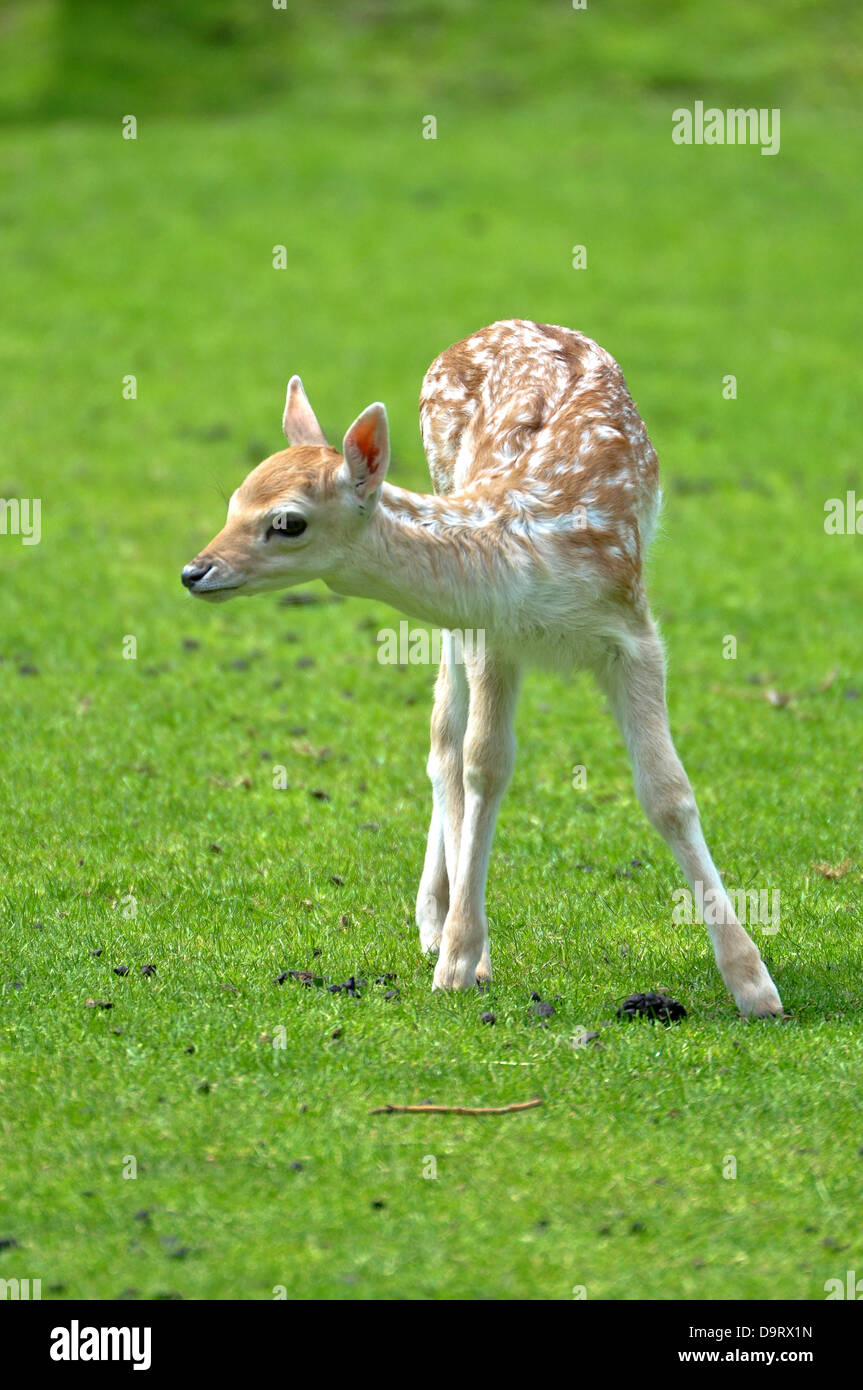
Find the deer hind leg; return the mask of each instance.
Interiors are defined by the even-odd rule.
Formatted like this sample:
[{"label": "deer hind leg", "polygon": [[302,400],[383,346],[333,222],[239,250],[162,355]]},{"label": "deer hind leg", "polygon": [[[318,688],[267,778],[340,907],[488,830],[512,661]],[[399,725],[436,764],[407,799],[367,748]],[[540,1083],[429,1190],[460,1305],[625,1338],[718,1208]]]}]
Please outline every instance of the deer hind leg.
[{"label": "deer hind leg", "polygon": [[420,932],[421,950],[428,952],[439,946],[450,902],[450,884],[455,881],[464,807],[462,749],[468,717],[468,685],[464,666],[453,661],[452,640],[449,633],[444,633],[442,658],[437,680],[431,724],[431,743],[427,771],[432,784],[433,808],[426,852],[416,903],[416,919]]},{"label": "deer hind leg", "polygon": [[[698,901],[712,904],[705,921],[722,978],[743,1014],[764,1017],[783,1013],[780,997],[753,941],[738,921],[710,855],[702,833],[694,794],[670,736],[665,696],[663,649],[650,620],[636,637],[609,651],[608,659],[597,671],[622,731],[632,761],[637,795],[651,823],[667,841]],[[701,897],[695,884],[701,884]]]},{"label": "deer hind leg", "polygon": [[513,724],[519,684],[519,669],[512,664],[489,658],[483,663],[470,663],[467,668],[469,688],[469,709],[463,747],[463,816],[455,875],[450,880],[450,899],[434,979],[435,989],[467,988],[490,977],[485,899],[486,879],[497,812],[512,771],[515,752]]}]

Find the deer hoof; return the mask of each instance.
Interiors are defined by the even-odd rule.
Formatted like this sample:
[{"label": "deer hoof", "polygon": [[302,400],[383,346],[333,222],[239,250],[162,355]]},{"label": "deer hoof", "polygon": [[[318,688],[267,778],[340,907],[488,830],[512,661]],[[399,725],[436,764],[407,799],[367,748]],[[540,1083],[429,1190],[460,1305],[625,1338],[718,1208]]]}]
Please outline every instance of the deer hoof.
[{"label": "deer hoof", "polygon": [[476,968],[475,976],[477,985],[480,989],[487,988],[490,983],[492,975],[488,951],[485,950],[479,964]]},{"label": "deer hoof", "polygon": [[475,958],[450,958],[442,951],[435,970],[433,982],[433,990],[468,990],[475,987],[477,980],[477,967]]},{"label": "deer hoof", "polygon": [[734,997],[741,1014],[748,1017],[763,1018],[782,1016],[784,1011],[779,994],[766,968],[761,962],[757,978],[742,985],[734,990]]},{"label": "deer hoof", "polygon": [[439,950],[442,932],[441,927],[434,925],[424,925],[420,924],[420,944],[421,950],[425,955]]}]

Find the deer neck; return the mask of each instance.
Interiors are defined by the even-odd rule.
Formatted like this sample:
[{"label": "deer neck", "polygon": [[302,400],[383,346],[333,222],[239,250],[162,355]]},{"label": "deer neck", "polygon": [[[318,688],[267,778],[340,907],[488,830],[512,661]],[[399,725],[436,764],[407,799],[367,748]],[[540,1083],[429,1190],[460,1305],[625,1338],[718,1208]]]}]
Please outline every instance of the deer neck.
[{"label": "deer neck", "polygon": [[505,536],[476,499],[415,493],[383,483],[380,499],[357,545],[338,573],[327,578],[328,586],[340,593],[379,599],[410,616],[446,628],[484,627],[491,622],[506,576]]}]

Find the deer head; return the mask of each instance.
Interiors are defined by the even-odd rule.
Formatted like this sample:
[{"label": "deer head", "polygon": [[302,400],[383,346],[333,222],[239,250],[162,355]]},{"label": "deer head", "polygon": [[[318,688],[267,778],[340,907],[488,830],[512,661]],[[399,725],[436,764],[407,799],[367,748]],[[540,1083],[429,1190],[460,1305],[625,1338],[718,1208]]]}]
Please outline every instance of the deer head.
[{"label": "deer head", "polygon": [[341,454],[328,444],[297,375],[289,382],[282,426],[290,447],[267,458],[252,471],[231,498],[224,528],[182,571],[181,581],[193,595],[213,602],[335,576],[350,563],[376,505],[389,461],[389,442],[386,410],[382,403],[372,404],[358,416],[344,437]]}]

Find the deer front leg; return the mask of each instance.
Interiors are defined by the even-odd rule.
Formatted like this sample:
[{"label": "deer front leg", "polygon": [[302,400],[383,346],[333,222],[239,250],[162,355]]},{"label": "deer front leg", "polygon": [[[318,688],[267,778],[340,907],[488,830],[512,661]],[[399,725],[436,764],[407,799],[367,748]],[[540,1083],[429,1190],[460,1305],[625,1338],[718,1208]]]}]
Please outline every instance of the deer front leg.
[{"label": "deer front leg", "polygon": [[519,669],[511,664],[488,659],[485,664],[468,666],[469,710],[463,749],[464,808],[456,869],[451,882],[449,903],[433,985],[434,989],[467,989],[490,976],[487,923],[485,913],[485,890],[492,840],[499,805],[511,775],[515,752],[513,723],[519,683]]},{"label": "deer front leg", "polygon": [[[449,904],[449,881],[446,867],[443,816],[437,793],[433,789],[433,807],[423,868],[417,895],[416,908],[416,922],[419,929],[421,950],[426,953],[438,948]],[[427,770],[434,787],[437,771],[430,756]]]},{"label": "deer front leg", "polygon": [[422,951],[427,952],[438,947],[443,931],[450,900],[450,886],[455,880],[464,804],[462,773],[462,750],[468,715],[468,685],[464,667],[453,661],[451,634],[444,632],[441,664],[437,680],[431,724],[431,744],[427,770],[432,784],[433,808],[425,859],[417,897],[416,916]]},{"label": "deer front leg", "polygon": [[718,968],[741,1013],[762,1018],[782,1014],[781,999],[755,945],[737,919],[704,840],[692,788],[673,745],[668,725],[664,686],[664,665],[661,645],[651,622],[634,641],[610,654],[607,665],[598,673],[622,730],[633,764],[636,792],[649,819],[667,841],[697,898],[705,899],[710,892],[713,908],[705,924],[711,937]]}]

